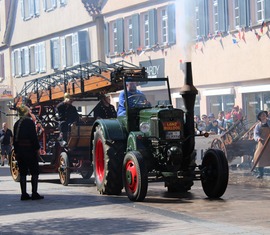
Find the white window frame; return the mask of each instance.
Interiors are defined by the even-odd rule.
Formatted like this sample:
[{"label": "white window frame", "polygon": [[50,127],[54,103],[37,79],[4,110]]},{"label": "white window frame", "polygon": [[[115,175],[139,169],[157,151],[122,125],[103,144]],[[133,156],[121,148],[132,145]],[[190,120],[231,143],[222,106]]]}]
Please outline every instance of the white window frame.
[{"label": "white window frame", "polygon": [[29,70],[30,74],[34,74],[37,73],[36,64],[36,45],[34,44],[32,45],[30,45],[29,48]]},{"label": "white window frame", "polygon": [[29,74],[30,70],[29,69],[29,49],[28,47],[24,47],[22,48],[21,49],[21,53],[22,69],[22,76],[30,75]]},{"label": "white window frame", "polygon": [[52,69],[59,69],[60,65],[60,41],[59,37],[55,38],[52,38],[51,41],[51,56],[52,64],[51,62]]},{"label": "white window frame", "polygon": [[256,18],[258,23],[262,23],[265,17],[264,8],[264,0],[256,0]]},{"label": "white window frame", "polygon": [[[160,17],[161,21],[160,23],[161,35],[160,40],[161,38],[161,43],[163,44],[167,44],[168,42],[169,35],[168,34],[168,9],[166,6],[165,8],[161,8],[160,11]],[[165,14],[162,13],[165,12]]]},{"label": "white window frame", "polygon": [[60,7],[63,6],[67,5],[67,0],[59,0],[59,3]]},{"label": "white window frame", "polygon": [[235,29],[240,29],[240,6],[238,5],[240,5],[239,1],[241,0],[234,0],[233,5],[234,3],[234,23]]},{"label": "white window frame", "polygon": [[22,19],[24,20],[28,20],[32,18],[40,15],[40,11],[39,0],[21,0],[21,11]]},{"label": "white window frame", "polygon": [[213,0],[213,24],[214,32],[217,33],[218,33],[219,29],[219,25],[218,14],[218,2],[217,0]]},{"label": "white window frame", "polygon": [[127,47],[130,52],[133,48],[133,26],[132,17],[128,17],[126,20],[126,32],[128,32],[127,39]]},{"label": "white window frame", "polygon": [[149,48],[150,46],[150,28],[149,19],[149,15],[148,13],[144,13],[143,16],[143,42],[144,42],[143,45],[145,48]]},{"label": "white window frame", "polygon": [[45,12],[49,12],[54,10],[57,6],[57,0],[43,0],[43,7]]},{"label": "white window frame", "polygon": [[21,50],[19,49],[14,49],[16,50],[12,51],[12,75],[15,77],[20,77],[21,75]]}]

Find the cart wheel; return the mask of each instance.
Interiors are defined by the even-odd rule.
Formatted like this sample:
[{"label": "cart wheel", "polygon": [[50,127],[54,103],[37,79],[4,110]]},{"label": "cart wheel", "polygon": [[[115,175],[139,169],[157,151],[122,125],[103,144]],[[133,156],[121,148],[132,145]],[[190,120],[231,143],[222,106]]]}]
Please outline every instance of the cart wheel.
[{"label": "cart wheel", "polygon": [[207,150],[202,161],[201,172],[201,181],[203,189],[206,195],[210,198],[217,198],[221,197],[224,193],[227,187],[229,175],[228,164],[227,160],[224,154],[225,153],[220,150],[216,149],[211,149]]},{"label": "cart wheel", "polygon": [[59,173],[60,181],[62,185],[67,186],[69,182],[70,178],[70,173],[68,157],[67,153],[63,152],[62,152],[60,156],[59,165]]},{"label": "cart wheel", "polygon": [[12,177],[15,182],[19,182],[20,180],[20,174],[17,160],[16,159],[14,150],[12,148],[11,155],[9,160],[10,166],[10,172]]},{"label": "cart wheel", "polygon": [[210,148],[214,149],[218,149],[224,152],[224,154],[228,161],[229,161],[227,154],[226,146],[225,145],[221,139],[220,138],[216,138],[212,141],[211,146]]},{"label": "cart wheel", "polygon": [[135,151],[129,151],[125,156],[123,166],[123,181],[128,198],[132,201],[143,201],[147,193],[148,183],[148,179],[147,170],[142,156],[139,152]]}]

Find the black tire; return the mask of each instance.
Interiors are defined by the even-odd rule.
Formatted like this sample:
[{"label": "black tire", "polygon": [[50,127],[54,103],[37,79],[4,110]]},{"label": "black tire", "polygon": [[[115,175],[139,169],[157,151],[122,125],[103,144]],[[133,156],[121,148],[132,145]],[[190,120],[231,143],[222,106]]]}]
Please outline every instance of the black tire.
[{"label": "black tire", "polygon": [[120,143],[115,142],[115,143],[109,146],[106,141],[104,135],[103,131],[100,126],[97,126],[94,133],[93,145],[93,149],[92,153],[93,157],[93,165],[96,185],[98,190],[100,194],[117,195],[121,193],[123,187],[122,178],[122,173],[123,151],[123,145]]},{"label": "black tire", "polygon": [[93,173],[93,171],[81,171],[80,173],[84,180],[85,179],[90,179]]},{"label": "black tire", "polygon": [[225,192],[228,184],[229,172],[228,166],[228,162],[223,151],[216,149],[210,149],[205,152],[205,154],[202,162],[201,175],[201,181],[203,189],[206,195],[210,198],[220,198]]},{"label": "black tire", "polygon": [[60,155],[59,162],[59,167],[58,172],[59,170],[59,175],[60,181],[62,185],[66,186],[68,185],[70,180],[70,176],[69,161],[68,156],[66,152],[62,152]]},{"label": "black tire", "polygon": [[143,157],[140,153],[141,152],[133,151],[129,151],[125,156],[123,164],[123,181],[126,193],[128,197],[131,201],[143,201],[147,193],[148,185],[148,175],[147,170]]},{"label": "black tire", "polygon": [[10,172],[12,177],[15,182],[20,182],[20,174],[17,160],[16,159],[15,153],[13,149],[12,148],[11,155],[9,160],[10,166]]}]

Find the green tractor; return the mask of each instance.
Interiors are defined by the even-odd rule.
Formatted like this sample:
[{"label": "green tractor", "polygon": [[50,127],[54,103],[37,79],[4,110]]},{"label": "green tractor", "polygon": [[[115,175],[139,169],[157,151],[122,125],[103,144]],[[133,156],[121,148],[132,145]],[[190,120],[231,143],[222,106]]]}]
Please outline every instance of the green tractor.
[{"label": "green tractor", "polygon": [[[219,198],[225,193],[228,182],[228,163],[223,151],[216,149],[208,149],[205,153],[201,165],[196,165],[195,135],[194,124],[194,109],[195,99],[198,92],[193,85],[191,63],[187,63],[185,83],[181,90],[181,94],[183,98],[186,110],[173,108],[170,93],[169,78],[147,78],[147,73],[142,73],[138,75],[130,74],[122,77],[125,94],[125,98],[126,116],[120,116],[116,119],[99,119],[94,122],[91,134],[91,139],[90,150],[92,159],[97,190],[102,194],[115,195],[119,195],[124,187],[128,198],[132,201],[143,201],[147,194],[149,180],[163,180],[169,192],[186,192],[191,189],[194,180],[201,180],[202,186],[205,193],[209,198]],[[126,82],[136,82],[140,88],[145,88],[149,91],[147,97],[141,94],[129,98],[126,86]],[[164,87],[167,87],[167,92],[163,93]]]}]

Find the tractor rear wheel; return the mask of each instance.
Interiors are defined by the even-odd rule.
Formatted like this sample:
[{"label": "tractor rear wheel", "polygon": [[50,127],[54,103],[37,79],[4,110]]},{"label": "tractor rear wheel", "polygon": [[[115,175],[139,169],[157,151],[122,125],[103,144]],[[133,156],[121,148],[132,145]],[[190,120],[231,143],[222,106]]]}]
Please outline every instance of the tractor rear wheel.
[{"label": "tractor rear wheel", "polygon": [[147,193],[148,183],[148,178],[147,169],[145,165],[144,160],[140,152],[135,151],[131,151],[126,154],[126,155],[124,159],[123,166],[123,181],[126,193],[128,197],[131,201],[143,201]]},{"label": "tractor rear wheel", "polygon": [[210,149],[208,150],[207,150],[204,156],[201,167],[201,181],[203,189],[206,195],[210,198],[218,198],[222,196],[226,190],[228,184],[229,172],[228,166],[228,162],[223,151],[216,149]]},{"label": "tractor rear wheel", "polygon": [[93,146],[93,162],[94,172],[97,189],[101,194],[115,195],[119,195],[121,192],[123,187],[122,178],[122,172],[123,152],[123,148],[121,143],[107,144],[103,131],[101,126],[97,126],[94,133]]}]

